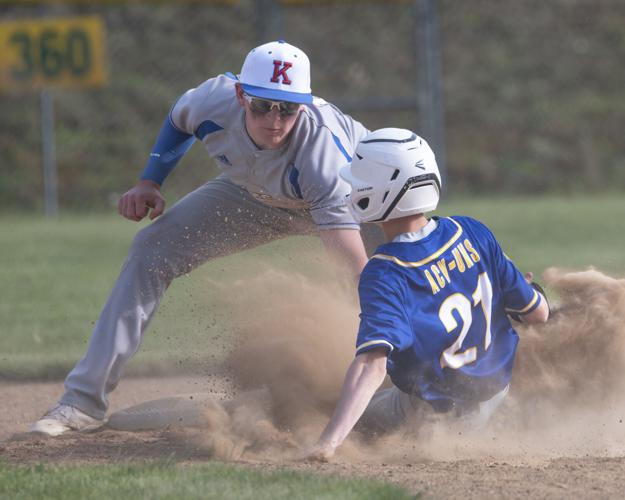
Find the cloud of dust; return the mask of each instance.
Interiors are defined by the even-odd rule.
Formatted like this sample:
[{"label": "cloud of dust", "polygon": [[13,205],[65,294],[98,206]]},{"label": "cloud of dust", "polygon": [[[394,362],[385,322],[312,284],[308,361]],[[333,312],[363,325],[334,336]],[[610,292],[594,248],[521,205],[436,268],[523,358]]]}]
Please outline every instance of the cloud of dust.
[{"label": "cloud of dust", "polygon": [[358,320],[358,303],[355,290],[338,281],[326,283],[322,286],[301,275],[282,272],[267,268],[256,277],[228,285],[227,296],[236,297],[231,312],[237,331],[238,341],[227,362],[227,370],[233,377],[239,390],[237,397],[223,405],[217,404],[205,409],[206,427],[198,438],[212,449],[215,456],[224,459],[237,459],[242,456],[289,460],[302,453],[302,448],[313,443],[319,435],[337,401],[346,369],[353,358]]},{"label": "cloud of dust", "polygon": [[[486,429],[478,431],[467,430],[451,417],[435,416],[420,423],[418,434],[412,427],[375,440],[365,440],[355,432],[340,450],[337,460],[397,463],[426,458],[441,460],[485,458],[528,461],[533,459],[591,454],[605,456],[625,452],[625,321],[625,280],[615,279],[592,269],[578,273],[549,268],[544,277],[545,283],[559,298],[557,311],[546,325],[516,327],[521,339],[509,397]],[[201,440],[221,459],[260,458],[280,461],[294,459],[317,438],[333,409],[347,368],[353,358],[358,321],[358,304],[354,293],[336,283],[316,284],[304,277],[268,269],[259,276],[231,286],[228,295],[236,297],[235,316],[242,336],[229,361],[229,367],[241,391],[235,399],[223,405],[217,404],[206,411],[206,427],[201,433]]]},{"label": "cloud of dust", "polygon": [[[324,414],[332,410],[338,397],[345,371],[354,355],[358,316],[357,296],[338,283],[330,283],[323,286],[313,284],[301,275],[291,275],[269,270],[257,279],[239,286],[247,288],[248,299],[242,294],[238,296],[241,309],[240,325],[241,341],[230,359],[229,365],[240,387],[251,388],[265,387],[270,391],[274,405],[274,417],[279,425],[291,427],[305,425],[313,415]],[[254,305],[260,298],[261,304]]]}]

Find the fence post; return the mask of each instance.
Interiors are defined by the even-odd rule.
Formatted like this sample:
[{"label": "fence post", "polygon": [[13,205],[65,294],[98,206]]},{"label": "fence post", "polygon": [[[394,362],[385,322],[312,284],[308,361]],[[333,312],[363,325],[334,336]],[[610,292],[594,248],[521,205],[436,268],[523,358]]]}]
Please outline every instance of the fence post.
[{"label": "fence post", "polygon": [[262,44],[282,38],[282,10],[276,0],[256,0],[255,4],[256,6],[257,32],[258,43]]},{"label": "fence post", "polygon": [[417,84],[418,133],[426,139],[432,148],[436,156],[445,192],[447,184],[447,177],[445,145],[444,105],[442,96],[441,65],[440,32],[436,0],[415,0],[415,43],[417,64],[416,68]]},{"label": "fence post", "polygon": [[58,213],[58,189],[56,159],[55,144],[54,119],[54,109],[53,96],[50,90],[43,88],[40,95],[41,107],[41,126],[42,148],[42,156],[44,187],[45,216],[49,217],[55,217]]}]

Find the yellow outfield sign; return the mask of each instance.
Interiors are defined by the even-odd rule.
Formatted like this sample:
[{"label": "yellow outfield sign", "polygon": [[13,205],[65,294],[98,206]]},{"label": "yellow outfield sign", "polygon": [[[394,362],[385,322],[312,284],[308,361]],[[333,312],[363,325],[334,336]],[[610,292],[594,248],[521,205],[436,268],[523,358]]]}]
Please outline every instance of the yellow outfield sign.
[{"label": "yellow outfield sign", "polygon": [[122,5],[145,4],[173,4],[177,3],[186,4],[214,4],[233,5],[237,4],[240,0],[180,0],[176,1],[168,0],[0,0],[0,4],[19,5],[64,5],[69,4],[78,5],[82,4],[91,6],[96,5]]},{"label": "yellow outfield sign", "polygon": [[76,87],[96,87],[106,84],[105,43],[105,30],[102,20],[96,16],[81,16],[79,17],[34,19],[0,22],[0,90],[28,90],[45,86]]},{"label": "yellow outfield sign", "polygon": [[[323,4],[341,4],[350,3],[354,4],[361,3],[365,3],[365,1],[372,2],[372,0],[278,0],[278,3],[286,5],[300,5]],[[406,3],[414,0],[390,0],[394,3]],[[373,3],[386,3],[390,1],[388,0],[373,0]]]}]

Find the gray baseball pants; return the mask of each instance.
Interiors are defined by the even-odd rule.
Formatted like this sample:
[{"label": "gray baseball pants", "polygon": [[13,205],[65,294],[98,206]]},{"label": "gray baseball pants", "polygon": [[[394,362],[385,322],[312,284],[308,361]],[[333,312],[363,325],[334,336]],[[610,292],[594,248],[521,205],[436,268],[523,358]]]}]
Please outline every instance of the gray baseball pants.
[{"label": "gray baseball pants", "polygon": [[[154,314],[167,288],[174,278],[188,273],[196,267],[212,259],[264,244],[291,235],[308,235],[317,233],[317,229],[308,211],[281,209],[265,205],[221,175],[185,196],[151,224],[137,233],[119,276],[95,326],[85,355],[65,379],[65,392],[59,402],[76,407],[88,415],[101,419],[105,416],[108,406],[108,394],[117,386],[126,365],[139,348],[143,334]],[[381,231],[374,225],[363,225],[363,237],[374,245],[382,243]]]},{"label": "gray baseball pants", "polygon": [[[372,398],[363,415],[359,424],[366,430],[370,432],[384,433],[395,430],[413,418],[418,425],[427,415],[433,415],[434,411],[428,403],[418,398],[413,397],[394,386],[393,387],[377,391]],[[475,409],[458,417],[462,425],[468,429],[478,430],[486,426],[488,422],[505,399],[509,391],[508,385],[503,390],[496,394],[489,400],[478,403]]]}]

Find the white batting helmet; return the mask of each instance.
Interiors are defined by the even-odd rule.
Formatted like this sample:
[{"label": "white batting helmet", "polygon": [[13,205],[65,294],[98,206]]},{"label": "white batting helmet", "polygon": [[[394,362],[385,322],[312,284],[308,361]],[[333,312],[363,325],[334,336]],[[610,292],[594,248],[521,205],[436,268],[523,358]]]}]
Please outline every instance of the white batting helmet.
[{"label": "white batting helmet", "polygon": [[341,177],[351,185],[352,189],[349,199],[352,211],[361,222],[380,222],[405,216],[428,212],[436,209],[440,196],[441,180],[434,154],[426,141],[409,130],[393,128],[385,128],[370,133],[357,146],[352,163],[342,168],[340,172]]}]

